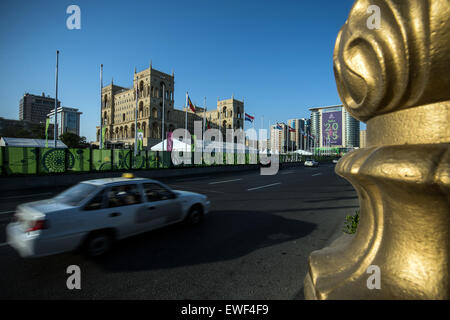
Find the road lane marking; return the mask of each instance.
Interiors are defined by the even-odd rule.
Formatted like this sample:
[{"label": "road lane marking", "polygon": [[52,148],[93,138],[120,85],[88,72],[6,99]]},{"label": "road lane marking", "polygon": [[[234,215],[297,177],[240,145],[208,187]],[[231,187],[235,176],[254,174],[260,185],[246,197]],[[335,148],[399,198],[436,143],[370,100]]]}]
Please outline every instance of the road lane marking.
[{"label": "road lane marking", "polygon": [[[172,184],[168,184],[170,187],[181,188],[195,190],[197,191],[191,191],[194,192],[201,192],[208,193],[208,192],[221,194],[225,194],[225,192],[223,192],[212,190],[204,190],[196,188],[188,187],[184,186],[180,186]],[[179,189],[181,190],[179,191],[185,191],[183,190]],[[188,191],[187,189],[186,191]]]},{"label": "road lane marking", "polygon": [[322,172],[314,174],[311,176],[315,176],[322,175]]},{"label": "road lane marking", "polygon": [[210,185],[224,183],[238,181],[242,180],[242,178],[237,179],[227,180],[221,181],[207,183]]},{"label": "road lane marking", "polygon": [[4,197],[0,198],[0,201],[6,199],[22,198],[27,197],[31,197],[45,195],[50,195],[54,193],[39,193],[41,194],[36,194],[24,195],[16,196]]},{"label": "road lane marking", "polygon": [[258,187],[254,187],[254,188],[247,189],[247,191],[250,191],[259,189],[268,187],[278,185],[282,183],[280,182],[276,183],[271,184]]},{"label": "road lane marking", "polygon": [[0,212],[0,215],[4,214],[15,213],[15,211],[7,211],[3,212]]},{"label": "road lane marking", "polygon": [[291,171],[289,172],[285,172],[281,173],[282,175],[294,173],[295,172]]}]

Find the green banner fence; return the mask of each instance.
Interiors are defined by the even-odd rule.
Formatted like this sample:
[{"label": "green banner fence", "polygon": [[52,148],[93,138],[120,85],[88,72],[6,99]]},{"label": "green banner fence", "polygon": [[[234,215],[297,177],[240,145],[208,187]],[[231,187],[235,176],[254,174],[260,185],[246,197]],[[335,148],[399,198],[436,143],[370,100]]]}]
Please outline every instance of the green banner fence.
[{"label": "green banner fence", "polygon": [[[141,151],[136,157],[131,149],[93,149],[57,148],[13,147],[1,147],[0,154],[0,173],[2,176],[9,175],[27,175],[107,171],[143,170],[177,168],[180,167],[192,167],[216,165],[231,165],[259,163],[259,155],[255,154],[237,154],[217,153],[217,159],[223,158],[223,163],[213,163],[208,165],[205,161],[204,155],[200,152],[196,154],[190,151],[191,164],[173,164],[171,160],[171,152],[165,151]],[[280,155],[280,162],[296,162],[304,160],[299,154],[287,154],[285,155]]]}]

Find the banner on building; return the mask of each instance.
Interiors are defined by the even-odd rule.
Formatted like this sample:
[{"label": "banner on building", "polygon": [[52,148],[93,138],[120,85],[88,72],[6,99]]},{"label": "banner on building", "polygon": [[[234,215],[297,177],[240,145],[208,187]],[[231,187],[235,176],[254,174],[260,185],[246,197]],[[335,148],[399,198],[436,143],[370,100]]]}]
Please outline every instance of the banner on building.
[{"label": "banner on building", "polygon": [[322,129],[323,145],[334,146],[338,146],[342,145],[343,141],[342,136],[342,110],[327,111],[323,110],[322,113]]}]

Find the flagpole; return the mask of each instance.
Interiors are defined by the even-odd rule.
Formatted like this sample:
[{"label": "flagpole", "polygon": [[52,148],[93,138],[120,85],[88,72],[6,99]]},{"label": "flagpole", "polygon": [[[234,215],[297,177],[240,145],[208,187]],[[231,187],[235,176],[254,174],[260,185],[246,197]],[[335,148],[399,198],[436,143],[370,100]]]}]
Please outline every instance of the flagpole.
[{"label": "flagpole", "polygon": [[100,115],[100,130],[99,149],[102,149],[103,143],[102,123],[104,122],[102,121],[103,105],[102,93],[103,85],[103,64],[101,64],[100,77],[101,89],[100,100],[101,98]]},{"label": "flagpole", "polygon": [[[222,137],[221,122],[221,115],[222,111],[220,107],[219,108],[219,129],[221,137],[220,141],[221,139],[222,141]],[[245,122],[244,120],[244,124],[245,126]],[[244,116],[245,118],[245,115]]]},{"label": "flagpole", "polygon": [[57,146],[57,124],[58,126],[57,119],[57,113],[58,95],[58,73],[59,55],[59,50],[57,50],[56,53],[56,73],[55,77],[56,79],[55,83],[56,81],[55,89],[56,87],[55,98],[55,110],[54,129],[54,148],[58,147]]},{"label": "flagpole", "polygon": [[165,117],[165,85],[163,81],[163,95],[162,112],[162,124],[161,133],[162,149],[163,153],[164,152],[164,148],[165,130],[165,126],[164,128],[165,122],[164,123]]},{"label": "flagpole", "polygon": [[185,135],[184,139],[186,154],[187,152],[187,138],[186,134],[187,128],[187,114],[188,98],[188,92],[186,92],[185,110]]},{"label": "flagpole", "polygon": [[203,156],[204,148],[204,141],[205,133],[204,135],[206,123],[206,112],[207,108],[206,103],[206,97],[204,97],[204,107],[203,118],[202,135],[202,154]]},{"label": "flagpole", "polygon": [[134,150],[134,154],[136,157],[138,152],[137,139],[137,125],[138,107],[138,96],[139,94],[138,83],[136,80],[136,87],[135,94],[136,92],[135,110],[135,137]]}]

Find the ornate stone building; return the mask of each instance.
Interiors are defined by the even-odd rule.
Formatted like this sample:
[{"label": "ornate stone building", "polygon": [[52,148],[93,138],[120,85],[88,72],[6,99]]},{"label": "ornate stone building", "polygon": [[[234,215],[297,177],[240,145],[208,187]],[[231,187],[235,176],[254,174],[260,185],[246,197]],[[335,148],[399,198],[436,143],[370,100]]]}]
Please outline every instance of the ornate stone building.
[{"label": "ornate stone building", "polygon": [[[102,112],[101,117],[105,133],[105,146],[130,146],[134,144],[135,130],[136,88],[139,87],[137,130],[142,129],[144,137],[144,147],[149,148],[161,141],[162,129],[163,96],[164,94],[164,136],[178,128],[185,128],[185,107],[180,110],[174,108],[174,74],[170,75],[154,69],[150,65],[148,69],[138,72],[135,70],[132,89],[118,86],[113,83],[102,88]],[[203,121],[205,116],[212,128],[221,128],[225,135],[225,128],[244,128],[244,102],[232,98],[231,99],[217,100],[217,110],[207,111],[197,105],[195,113],[188,108],[188,131],[194,134],[194,121]],[[100,126],[97,126],[97,143],[100,137]]]}]

